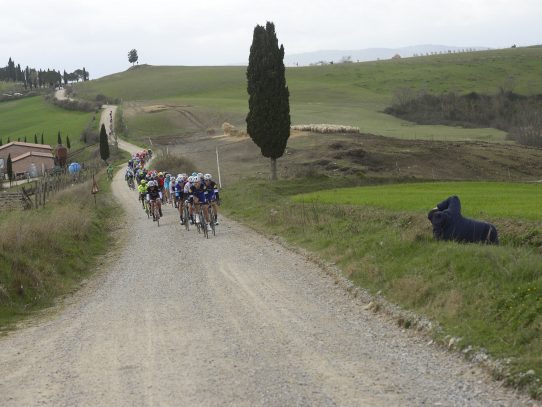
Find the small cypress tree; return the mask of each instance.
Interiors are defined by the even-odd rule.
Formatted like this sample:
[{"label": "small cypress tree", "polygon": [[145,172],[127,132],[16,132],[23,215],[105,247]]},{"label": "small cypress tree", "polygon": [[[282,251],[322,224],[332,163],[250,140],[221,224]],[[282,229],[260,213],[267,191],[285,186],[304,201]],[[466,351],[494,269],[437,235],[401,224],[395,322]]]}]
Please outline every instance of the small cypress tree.
[{"label": "small cypress tree", "polygon": [[66,145],[68,149],[71,149],[71,146],[69,136],[66,136]]},{"label": "small cypress tree", "polygon": [[2,146],[2,138],[0,138],[0,146]]},{"label": "small cypress tree", "polygon": [[34,137],[34,144],[38,144],[37,134],[35,134]]},{"label": "small cypress tree", "polygon": [[24,138],[24,141],[26,144],[27,140],[26,135]]},{"label": "small cypress tree", "polygon": [[20,142],[20,137],[18,137],[17,141]]},{"label": "small cypress tree", "polygon": [[40,144],[43,144],[41,145],[45,144],[44,141],[44,133],[42,132],[41,136],[41,140]]},{"label": "small cypress tree", "polygon": [[10,142],[10,138],[8,135],[7,143],[9,144],[11,141]]},{"label": "small cypress tree", "polygon": [[7,163],[7,169],[8,178],[11,185],[11,183],[13,179],[13,172],[12,163],[11,154],[8,154]]},{"label": "small cypress tree", "polygon": [[58,132],[57,142],[60,146],[62,143],[61,134],[59,130]]},{"label": "small cypress tree", "polygon": [[107,161],[107,160],[110,156],[109,146],[108,141],[108,137],[105,126],[106,125],[102,124],[100,132],[100,155],[102,159],[102,160]]}]

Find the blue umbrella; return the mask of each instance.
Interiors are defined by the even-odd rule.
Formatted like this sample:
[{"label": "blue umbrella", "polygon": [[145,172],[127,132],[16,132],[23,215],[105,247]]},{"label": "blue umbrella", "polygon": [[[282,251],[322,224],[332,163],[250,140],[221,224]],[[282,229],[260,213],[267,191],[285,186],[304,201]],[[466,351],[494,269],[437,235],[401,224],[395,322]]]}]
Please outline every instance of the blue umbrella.
[{"label": "blue umbrella", "polygon": [[81,169],[81,165],[78,163],[71,163],[68,168],[69,173],[73,174],[74,173],[78,173]]}]

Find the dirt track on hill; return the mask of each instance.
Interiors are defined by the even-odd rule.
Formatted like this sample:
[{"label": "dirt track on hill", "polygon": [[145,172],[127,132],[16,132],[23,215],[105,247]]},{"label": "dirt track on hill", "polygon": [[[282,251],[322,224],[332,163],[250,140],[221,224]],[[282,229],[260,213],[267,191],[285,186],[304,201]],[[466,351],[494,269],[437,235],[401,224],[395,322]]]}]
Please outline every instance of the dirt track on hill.
[{"label": "dirt track on hill", "polygon": [[211,406],[233,405],[238,406],[515,406],[526,405],[527,401],[506,391],[479,371],[456,357],[426,344],[425,340],[365,310],[316,265],[234,222],[223,218],[216,237],[206,240],[194,230],[187,232],[180,225],[172,207],[166,208],[159,228],[149,220],[137,203],[136,194],[126,187],[121,170],[114,179],[114,195],[122,202],[127,213],[121,234],[122,247],[104,263],[103,270],[64,306],[46,319],[37,320],[0,339],[0,406],[140,406],[144,405]]}]

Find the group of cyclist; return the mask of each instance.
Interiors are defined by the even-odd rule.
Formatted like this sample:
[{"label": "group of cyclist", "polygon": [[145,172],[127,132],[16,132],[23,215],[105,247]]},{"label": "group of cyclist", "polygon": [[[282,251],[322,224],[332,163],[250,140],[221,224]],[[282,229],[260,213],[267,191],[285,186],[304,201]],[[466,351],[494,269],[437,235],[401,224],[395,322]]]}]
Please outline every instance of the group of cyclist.
[{"label": "group of cyclist", "polygon": [[144,171],[146,163],[152,158],[152,150],[143,150],[133,155],[131,159],[128,161],[128,165],[125,176],[125,180],[127,181],[128,185],[131,189],[135,189],[137,181],[138,186],[144,175]]},{"label": "group of cyclist", "polygon": [[183,174],[174,175],[153,170],[146,170],[143,166],[135,174],[139,196],[143,209],[149,210],[156,222],[162,215],[162,204],[170,204],[178,210],[180,224],[185,226],[188,221],[192,224],[199,224],[204,220],[199,218],[202,214],[208,231],[218,224],[218,208],[220,200],[218,184],[212,178],[211,174],[193,173],[191,175]]}]

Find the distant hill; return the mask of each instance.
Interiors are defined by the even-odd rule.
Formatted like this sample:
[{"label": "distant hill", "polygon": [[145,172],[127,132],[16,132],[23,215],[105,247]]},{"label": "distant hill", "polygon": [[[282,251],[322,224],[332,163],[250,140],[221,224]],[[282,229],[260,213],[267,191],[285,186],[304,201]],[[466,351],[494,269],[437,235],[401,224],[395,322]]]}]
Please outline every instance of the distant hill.
[{"label": "distant hill", "polygon": [[293,66],[297,64],[300,66],[306,66],[312,64],[316,64],[321,61],[330,62],[339,62],[345,57],[350,57],[352,62],[362,62],[389,59],[398,54],[402,57],[411,57],[417,55],[445,54],[451,52],[457,52],[467,50],[488,50],[491,48],[483,47],[463,47],[440,45],[417,45],[413,46],[400,48],[373,48],[354,50],[327,50],[303,53],[285,55],[285,64],[289,66]]}]

